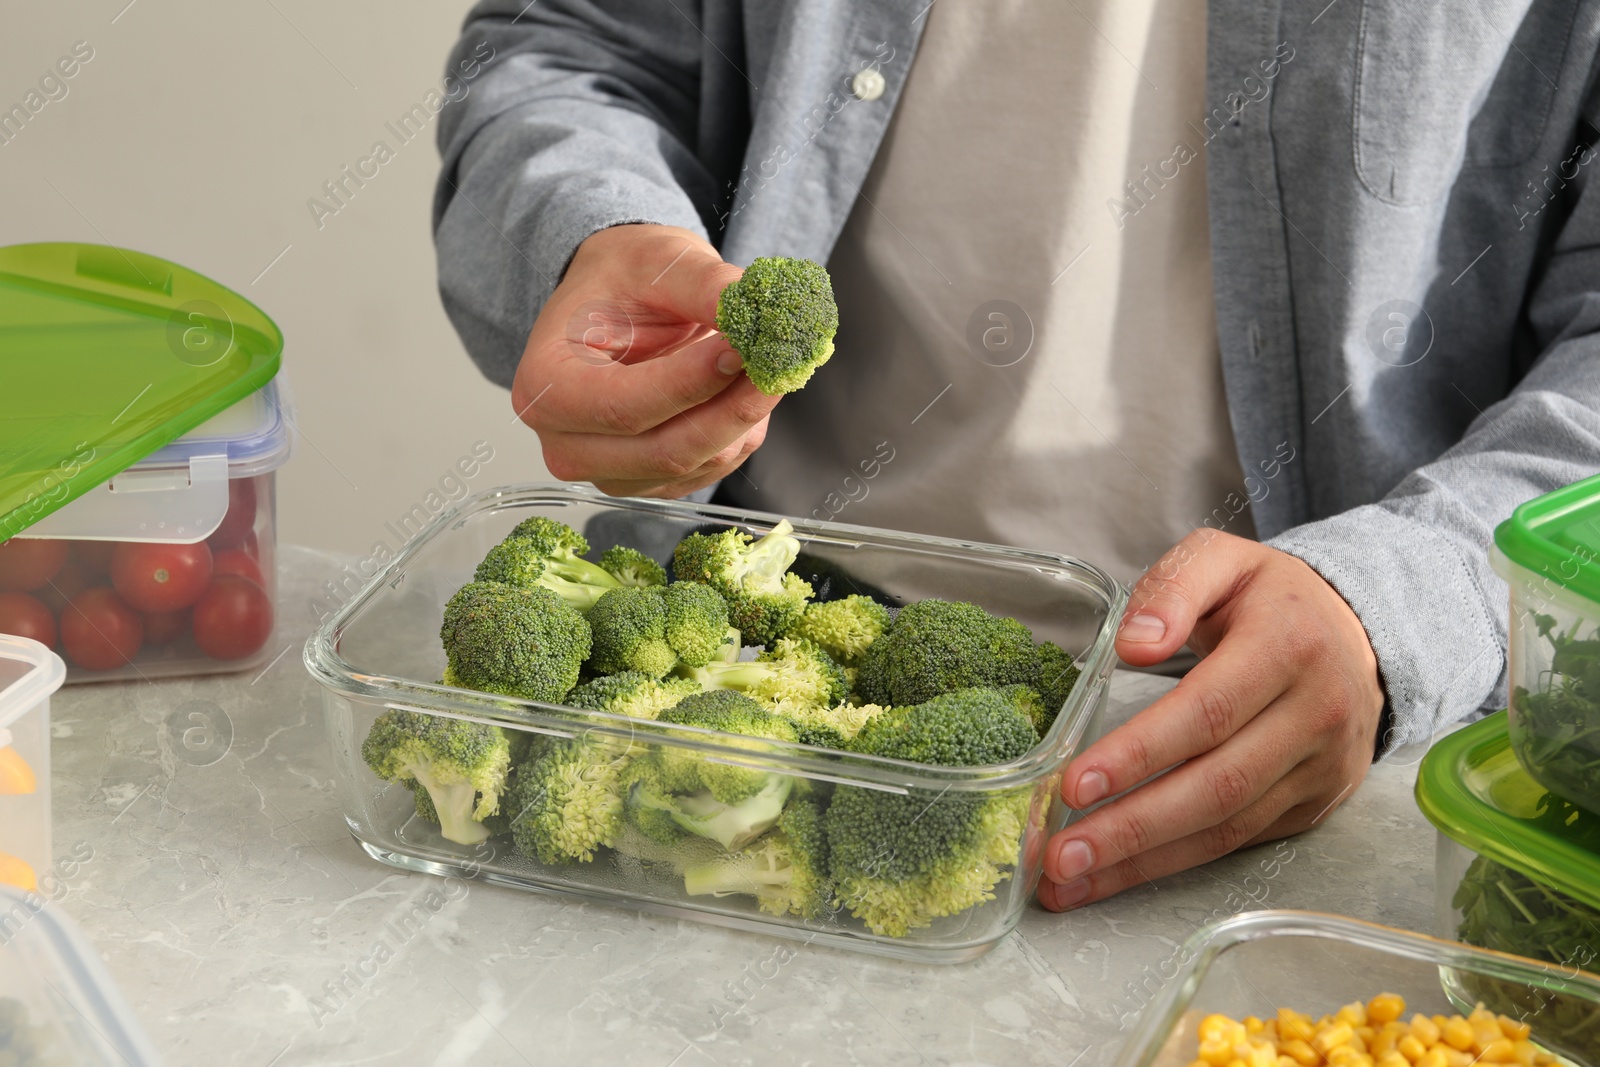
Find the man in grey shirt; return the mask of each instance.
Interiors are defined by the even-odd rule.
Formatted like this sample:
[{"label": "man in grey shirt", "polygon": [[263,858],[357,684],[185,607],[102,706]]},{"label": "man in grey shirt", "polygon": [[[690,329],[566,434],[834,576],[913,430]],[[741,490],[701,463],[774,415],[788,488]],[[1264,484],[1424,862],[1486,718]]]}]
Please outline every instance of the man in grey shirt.
[{"label": "man in grey shirt", "polygon": [[[442,297],[471,354],[541,438],[551,473],[617,493],[680,496],[721,480],[731,499],[781,510],[1076,551],[1138,581],[1117,647],[1127,662],[1153,666],[1187,646],[1204,657],[1174,692],[1075,758],[1063,777],[1063,799],[1081,808],[1177,767],[1058,834],[1047,847],[1041,903],[1062,910],[1317,822],[1359,784],[1371,759],[1504,698],[1507,597],[1486,562],[1491,530],[1517,503],[1600,469],[1600,205],[1587,189],[1600,107],[1593,87],[1600,0],[1491,0],[1473,5],[1312,0],[1023,3],[1019,0],[485,0],[469,16],[457,53],[494,56],[440,126],[444,166],[435,206]],[[839,352],[808,389],[778,407],[754,390],[712,325],[719,290],[761,254],[828,261],[841,285]],[[884,442],[896,442],[868,495],[833,490]]]}]

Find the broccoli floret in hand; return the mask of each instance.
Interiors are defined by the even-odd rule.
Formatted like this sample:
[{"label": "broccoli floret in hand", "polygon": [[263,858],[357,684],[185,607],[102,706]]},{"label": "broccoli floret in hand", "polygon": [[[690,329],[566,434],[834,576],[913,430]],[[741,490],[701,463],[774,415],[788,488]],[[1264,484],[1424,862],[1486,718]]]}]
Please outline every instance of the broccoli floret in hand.
[{"label": "broccoli floret in hand", "polygon": [[[1030,786],[990,793],[950,790],[935,797],[920,793],[905,795],[842,785],[835,792],[825,817],[831,872],[838,902],[877,933],[898,936],[993,898],[993,887],[1008,876],[1017,859],[1032,800]],[[1031,723],[1012,701],[994,689],[972,688],[945,694],[916,707],[898,707],[869,721],[851,744],[852,750],[879,756],[949,766],[978,766],[1006,762],[1024,755],[1038,740]]]},{"label": "broccoli floret in hand", "polygon": [[662,565],[636,549],[618,545],[609,549],[600,557],[599,566],[625,586],[636,587],[659,587],[667,584],[666,572]]},{"label": "broccoli floret in hand", "polygon": [[590,628],[584,617],[553,593],[541,587],[517,588],[496,582],[472,582],[457,590],[445,607],[441,636],[447,659],[444,684],[547,702],[559,702],[578,681],[579,671],[591,648]]},{"label": "broccoli floret in hand", "polygon": [[679,668],[679,673],[708,690],[735,690],[764,703],[772,710],[784,714],[816,708],[832,708],[844,701],[849,694],[849,683],[844,671],[819,647],[808,641],[788,637],[780,639],[753,661],[729,663],[714,662],[700,668]]},{"label": "broccoli floret in hand", "polygon": [[397,709],[378,716],[362,745],[362,758],[377,776],[385,780],[423,786],[429,796],[433,816],[446,840],[468,845],[479,843],[491,835],[481,821],[498,812],[510,762],[508,739],[500,727]]},{"label": "broccoli floret in hand", "polygon": [[474,574],[477,581],[496,581],[523,588],[545,587],[579,611],[588,611],[606,590],[620,587],[622,583],[604,568],[581,558],[590,548],[586,539],[571,527],[543,516],[536,516],[518,524],[506,538],[488,552]]},{"label": "broccoli floret in hand", "polygon": [[735,527],[715,534],[693,533],[678,544],[674,556],[674,572],[678,579],[708,584],[723,596],[728,606],[732,625],[752,644],[770,644],[801,616],[813,592],[809,583],[787,571],[801,547],[788,520],[783,520],[758,541]]},{"label": "broccoli floret in hand", "polygon": [[788,635],[808,639],[820,646],[841,665],[849,667],[859,666],[869,647],[889,628],[891,620],[887,608],[869,596],[851,595],[842,599],[810,604],[788,631]]},{"label": "broccoli floret in hand", "polygon": [[720,856],[685,871],[685,891],[690,895],[754,895],[762,911],[779,916],[791,914],[810,919],[820,918],[827,912],[831,890],[827,870],[826,842],[821,810],[810,800],[793,798],[779,820],[777,827],[740,851]]},{"label": "broccoli floret in hand", "polygon": [[1039,655],[1028,627],[1014,619],[994,616],[972,603],[926,599],[901,609],[887,633],[870,646],[862,663],[856,688],[867,702],[899,706],[919,704],[941,694],[967,687],[1036,683],[1039,675]]},{"label": "broccoli floret in hand", "polygon": [[816,369],[832,355],[839,317],[827,269],[811,260],[765,257],[754,260],[740,279],[724,288],[718,302],[716,325],[742,359],[746,373],[761,392],[771,397],[802,389]]}]

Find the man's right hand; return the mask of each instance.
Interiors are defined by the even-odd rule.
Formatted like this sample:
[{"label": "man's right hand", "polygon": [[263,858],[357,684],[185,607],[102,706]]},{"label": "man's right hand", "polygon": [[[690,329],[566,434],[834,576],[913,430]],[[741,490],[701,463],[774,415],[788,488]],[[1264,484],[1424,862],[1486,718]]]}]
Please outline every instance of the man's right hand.
[{"label": "man's right hand", "polygon": [[762,395],[742,372],[740,359],[713,325],[721,289],[741,276],[741,269],[724,262],[711,245],[690,230],[632,223],[602,230],[585,239],[533,327],[512,387],[512,402],[519,417],[539,434],[546,464],[554,478],[591,482],[610,495],[680,497],[729,475],[762,443],[776,399]]}]

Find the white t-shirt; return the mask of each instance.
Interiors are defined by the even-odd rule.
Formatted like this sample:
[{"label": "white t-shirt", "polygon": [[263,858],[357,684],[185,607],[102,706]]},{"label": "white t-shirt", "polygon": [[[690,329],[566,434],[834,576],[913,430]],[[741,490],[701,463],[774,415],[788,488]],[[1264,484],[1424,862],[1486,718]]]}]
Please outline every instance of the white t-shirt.
[{"label": "white t-shirt", "polygon": [[1203,0],[937,0],[883,145],[830,261],[842,321],[835,355],[806,388],[780,404],[767,443],[730,488],[741,497],[785,513],[1065,552],[1089,560],[1129,583],[1186,532],[1204,522],[1250,537],[1249,510],[1230,516],[1244,492],[1222,386],[1210,272],[1204,150],[1202,146],[1206,21]]}]

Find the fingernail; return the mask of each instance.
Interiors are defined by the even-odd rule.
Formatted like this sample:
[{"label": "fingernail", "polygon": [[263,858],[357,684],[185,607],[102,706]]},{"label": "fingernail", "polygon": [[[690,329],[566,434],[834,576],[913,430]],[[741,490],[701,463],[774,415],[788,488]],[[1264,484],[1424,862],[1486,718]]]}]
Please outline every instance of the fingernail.
[{"label": "fingernail", "polygon": [[742,368],[742,362],[738,354],[730,348],[719,355],[716,364],[718,371],[725,375],[730,376],[738,374]]},{"label": "fingernail", "polygon": [[1080,839],[1072,839],[1065,842],[1057,848],[1055,860],[1056,880],[1063,883],[1069,883],[1080,879],[1091,870],[1094,864],[1093,850],[1088,843]]},{"label": "fingernail", "polygon": [[1064,910],[1081,904],[1089,894],[1091,888],[1089,880],[1085,878],[1056,886],[1054,891],[1057,905]]},{"label": "fingernail", "polygon": [[1077,790],[1078,807],[1085,808],[1105,798],[1110,792],[1110,784],[1106,774],[1097,770],[1089,770],[1079,778]]},{"label": "fingernail", "polygon": [[1144,614],[1137,614],[1125,619],[1119,633],[1119,639],[1134,643],[1155,643],[1161,641],[1166,632],[1166,624],[1160,617]]}]

